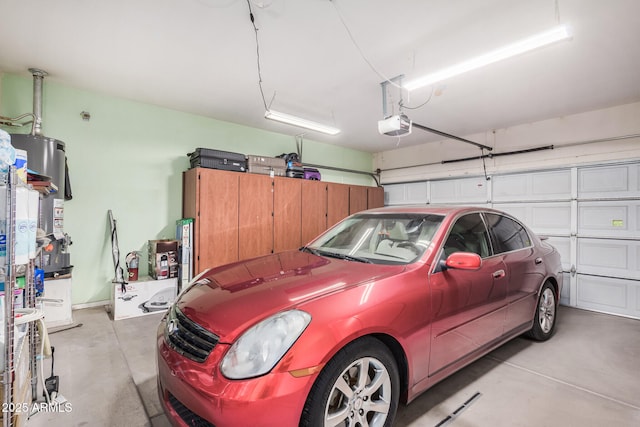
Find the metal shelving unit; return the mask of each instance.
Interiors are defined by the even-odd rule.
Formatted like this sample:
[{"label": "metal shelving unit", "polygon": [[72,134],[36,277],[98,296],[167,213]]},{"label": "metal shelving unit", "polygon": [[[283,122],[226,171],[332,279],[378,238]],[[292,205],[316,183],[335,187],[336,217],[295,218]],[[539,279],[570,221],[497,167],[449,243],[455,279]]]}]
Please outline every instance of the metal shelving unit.
[{"label": "metal shelving unit", "polygon": [[[2,366],[2,388],[3,392],[2,407],[2,427],[14,427],[14,416],[19,413],[27,416],[31,406],[31,400],[37,396],[37,376],[36,345],[37,339],[36,326],[32,321],[27,325],[28,333],[25,338],[29,342],[22,344],[22,351],[28,351],[30,375],[29,381],[32,392],[28,402],[14,401],[17,384],[15,352],[16,348],[14,294],[16,287],[16,278],[17,266],[15,262],[16,222],[16,188],[25,184],[18,180],[15,168],[11,167],[7,176],[6,189],[6,253],[5,278],[4,325],[4,362]],[[35,308],[35,289],[34,285],[35,259],[30,259],[25,272],[25,308]],[[27,400],[28,394],[22,398]]]},{"label": "metal shelving unit", "polygon": [[13,400],[14,386],[14,309],[13,298],[16,280],[15,249],[13,244],[16,238],[16,233],[15,229],[16,221],[16,203],[15,184],[16,178],[15,168],[11,167],[7,177],[6,206],[6,254],[5,279],[4,324],[4,342],[3,387],[3,426],[8,427],[13,426],[14,404]]}]

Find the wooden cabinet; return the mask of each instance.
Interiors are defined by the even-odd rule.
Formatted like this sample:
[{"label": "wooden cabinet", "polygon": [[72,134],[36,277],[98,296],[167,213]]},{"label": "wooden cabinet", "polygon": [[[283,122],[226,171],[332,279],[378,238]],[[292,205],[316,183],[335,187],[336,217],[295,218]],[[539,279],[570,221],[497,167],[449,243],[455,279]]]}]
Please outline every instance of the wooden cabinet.
[{"label": "wooden cabinet", "polygon": [[183,218],[194,218],[194,273],[197,274],[207,267],[213,267],[266,254],[299,248],[350,214],[369,208],[381,206],[383,201],[382,188],[378,188],[278,177],[201,168],[194,168],[183,173]]},{"label": "wooden cabinet", "polygon": [[367,209],[368,187],[358,186],[349,186],[349,213],[350,215]]},{"label": "wooden cabinet", "polygon": [[302,245],[302,182],[305,180],[282,177],[277,177],[273,179],[274,188],[273,198],[274,212],[273,243],[273,248],[274,252],[280,252],[285,250],[296,249]]},{"label": "wooden cabinet", "polygon": [[334,183],[327,183],[327,228],[331,227],[349,215],[349,185]]},{"label": "wooden cabinet", "polygon": [[267,176],[245,173],[239,175],[238,231],[239,259],[246,259],[273,253],[273,208],[274,204],[273,195],[273,180]]},{"label": "wooden cabinet", "polygon": [[384,207],[384,191],[383,187],[367,187],[367,209],[371,209],[375,208]]},{"label": "wooden cabinet", "polygon": [[313,181],[301,180],[302,188],[301,201],[302,206],[301,215],[301,224],[302,244],[306,244],[325,230],[327,229],[327,183],[319,181]]},{"label": "wooden cabinet", "polygon": [[238,260],[238,240],[239,178],[240,174],[231,172],[200,168],[184,171],[183,180],[183,218],[194,218],[194,275],[206,268],[226,264]]}]

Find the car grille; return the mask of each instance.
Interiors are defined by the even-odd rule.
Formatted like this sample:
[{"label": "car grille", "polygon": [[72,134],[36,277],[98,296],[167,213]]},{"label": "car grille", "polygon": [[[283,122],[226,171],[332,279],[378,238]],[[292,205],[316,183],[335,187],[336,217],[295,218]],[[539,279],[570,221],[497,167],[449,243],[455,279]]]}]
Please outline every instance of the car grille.
[{"label": "car grille", "polygon": [[168,399],[170,404],[183,421],[190,427],[215,427],[214,425],[196,414],[189,409],[185,406],[177,399],[171,394],[169,394]]},{"label": "car grille", "polygon": [[166,320],[165,335],[166,342],[178,353],[190,359],[200,363],[204,362],[219,340],[217,336],[189,319],[174,305],[169,311],[168,316]]}]

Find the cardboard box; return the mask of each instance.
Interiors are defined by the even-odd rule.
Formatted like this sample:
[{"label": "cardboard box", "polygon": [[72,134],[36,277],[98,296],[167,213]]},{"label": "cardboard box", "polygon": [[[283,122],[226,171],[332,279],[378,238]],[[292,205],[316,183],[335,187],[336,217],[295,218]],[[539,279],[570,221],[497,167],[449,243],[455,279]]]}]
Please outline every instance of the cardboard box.
[{"label": "cardboard box", "polygon": [[58,278],[45,279],[44,284],[44,294],[43,307],[45,318],[44,318],[47,328],[59,327],[73,324],[72,297],[72,277],[71,275]]},{"label": "cardboard box", "polygon": [[179,244],[178,240],[149,240],[149,256],[148,271],[150,276],[154,279],[158,280],[178,277],[178,254]]},{"label": "cardboard box", "polygon": [[174,252],[178,251],[179,244],[179,240],[165,239],[160,240],[149,240],[148,245],[149,243],[149,252],[152,253]]},{"label": "cardboard box", "polygon": [[161,280],[171,278],[177,278],[179,265],[178,262],[178,253],[174,251],[169,252],[156,253],[154,257],[154,261],[151,262],[149,266],[149,275],[155,280]]},{"label": "cardboard box", "polygon": [[115,284],[114,289],[112,303],[114,320],[136,317],[166,311],[175,300],[177,296],[177,278],[171,278],[163,280],[155,280],[148,277],[144,277],[137,281],[126,284],[124,293],[121,284]]}]

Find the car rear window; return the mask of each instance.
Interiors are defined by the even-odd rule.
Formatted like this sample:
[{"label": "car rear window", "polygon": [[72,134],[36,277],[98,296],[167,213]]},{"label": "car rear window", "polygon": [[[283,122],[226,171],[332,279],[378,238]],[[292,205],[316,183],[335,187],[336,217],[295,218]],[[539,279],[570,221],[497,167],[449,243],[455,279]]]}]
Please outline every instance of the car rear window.
[{"label": "car rear window", "polygon": [[532,246],[530,237],[525,228],[521,224],[514,220],[505,216],[488,212],[485,216],[491,232],[494,249],[494,254],[503,253],[521,249]]}]

